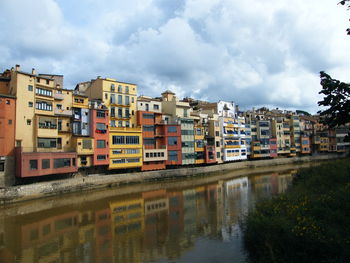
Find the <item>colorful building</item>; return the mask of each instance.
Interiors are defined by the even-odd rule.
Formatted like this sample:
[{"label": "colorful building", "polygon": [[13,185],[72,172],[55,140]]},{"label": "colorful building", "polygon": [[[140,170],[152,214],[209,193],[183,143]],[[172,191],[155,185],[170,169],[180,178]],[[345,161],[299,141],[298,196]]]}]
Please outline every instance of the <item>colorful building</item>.
[{"label": "colorful building", "polygon": [[194,143],[194,121],[191,115],[192,109],[189,103],[185,101],[181,101],[177,98],[173,92],[168,90],[162,93],[162,112],[170,116],[169,122],[174,123],[181,124],[181,132],[182,154],[182,165],[195,164],[196,157]]},{"label": "colorful building", "polygon": [[79,84],[75,89],[88,96],[90,100],[101,100],[109,110],[109,169],[117,169],[138,168],[142,168],[142,128],[137,126],[136,115],[137,86],[134,84],[122,82],[109,78],[100,78]]},{"label": "colorful building", "polygon": [[[9,89],[11,95],[16,96],[17,102],[22,107],[16,107],[15,139],[16,155],[16,177],[31,177],[54,174],[69,173],[73,173],[77,171],[76,159],[77,157],[76,153],[71,147],[71,134],[68,132],[63,132],[63,126],[59,124],[70,118],[72,114],[71,108],[71,91],[62,89],[57,80],[63,81],[63,76],[55,75],[55,77],[49,77],[36,74],[34,68],[31,73],[22,72],[19,65],[7,72],[10,78]],[[68,98],[62,100],[70,103],[63,106],[60,95]]]},{"label": "colorful building", "polygon": [[98,100],[91,100],[90,103],[90,115],[91,119],[90,124],[91,129],[90,130],[94,143],[93,164],[95,166],[103,166],[108,167],[109,163],[109,131],[108,127],[109,123],[109,115],[108,108],[104,105],[102,101]]},{"label": "colorful building", "polygon": [[0,94],[0,187],[12,185],[14,180],[13,176],[15,167],[15,150],[15,126],[16,118],[15,114],[16,110],[16,100],[14,96]]},{"label": "colorful building", "polygon": [[153,99],[149,97],[141,96],[137,98],[137,125],[142,127],[143,147],[143,162],[142,169],[143,171],[150,170],[154,170],[165,169],[168,157],[165,136],[165,124],[162,118],[162,102],[158,99]]}]

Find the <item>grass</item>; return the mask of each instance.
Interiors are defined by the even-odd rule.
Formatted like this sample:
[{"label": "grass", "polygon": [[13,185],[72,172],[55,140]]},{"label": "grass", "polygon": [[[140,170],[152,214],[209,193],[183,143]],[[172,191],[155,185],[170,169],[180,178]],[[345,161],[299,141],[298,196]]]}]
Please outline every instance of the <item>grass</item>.
[{"label": "grass", "polygon": [[248,253],[248,261],[254,262],[350,262],[350,159],[342,159],[319,166],[300,170],[293,182],[293,185],[289,191],[271,199],[258,202],[256,206],[247,216],[242,224],[244,236],[244,245]]}]

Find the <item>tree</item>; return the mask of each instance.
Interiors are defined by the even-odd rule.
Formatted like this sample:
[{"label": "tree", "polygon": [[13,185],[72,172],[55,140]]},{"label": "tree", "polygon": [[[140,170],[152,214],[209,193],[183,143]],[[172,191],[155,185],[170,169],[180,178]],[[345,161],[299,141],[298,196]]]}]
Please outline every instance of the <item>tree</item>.
[{"label": "tree", "polygon": [[[337,4],[346,5],[349,11],[350,7],[350,0],[343,0],[341,1]],[[347,30],[346,28],[347,35],[350,35],[350,28],[348,28]]]},{"label": "tree", "polygon": [[324,94],[325,96],[322,101],[318,101],[318,105],[328,107],[327,109],[318,112],[323,118],[323,122],[327,124],[328,126],[333,127],[337,126],[344,125],[350,122],[350,84],[345,83],[335,79],[331,78],[332,77],[321,70],[320,75],[321,80],[320,82],[322,89],[318,94]]}]

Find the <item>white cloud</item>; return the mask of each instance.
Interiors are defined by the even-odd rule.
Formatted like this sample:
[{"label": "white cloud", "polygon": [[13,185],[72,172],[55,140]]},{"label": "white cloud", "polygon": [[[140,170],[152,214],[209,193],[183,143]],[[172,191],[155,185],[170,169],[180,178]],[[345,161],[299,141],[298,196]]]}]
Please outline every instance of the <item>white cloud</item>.
[{"label": "white cloud", "polygon": [[349,13],[335,1],[323,0],[297,0],[292,2],[285,0],[248,1],[230,0],[190,0],[184,1],[144,0],[114,1],[100,0],[73,1],[65,0],[2,1],[0,12],[0,68],[4,69],[19,64],[28,69],[35,67],[41,72],[50,72],[65,75],[66,87],[73,87],[76,82],[88,80],[99,75],[137,83],[140,91],[144,95],[159,96],[162,90],[172,89],[180,96],[191,96],[213,100],[234,100],[237,104],[247,107],[257,105],[271,105],[279,107],[293,107],[316,112],[320,89],[318,71],[325,70],[338,78],[349,82],[350,55],[347,51],[350,39],[345,35]]}]

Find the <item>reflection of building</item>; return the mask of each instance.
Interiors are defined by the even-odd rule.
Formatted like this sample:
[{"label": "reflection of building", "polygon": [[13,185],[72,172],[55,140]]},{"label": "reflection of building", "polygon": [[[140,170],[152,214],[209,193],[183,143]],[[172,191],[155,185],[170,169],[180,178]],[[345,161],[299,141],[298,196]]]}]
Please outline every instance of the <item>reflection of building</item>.
[{"label": "reflection of building", "polygon": [[112,226],[112,232],[114,243],[113,252],[114,250],[114,257],[117,262],[141,262],[141,249],[144,227],[144,200],[139,196],[127,197],[123,200],[117,201],[110,203]]},{"label": "reflection of building", "polygon": [[222,228],[222,236],[223,240],[229,240],[232,235],[237,234],[238,228],[238,219],[241,214],[245,214],[248,210],[248,187],[249,185],[247,176],[246,177],[238,178],[234,179],[224,182],[224,209],[225,211]]},{"label": "reflection of building", "polygon": [[95,213],[95,227],[96,231],[95,236],[96,243],[95,250],[95,262],[112,262],[113,258],[113,245],[112,247],[113,242],[111,224],[111,210],[108,208],[104,209],[98,210]]}]

